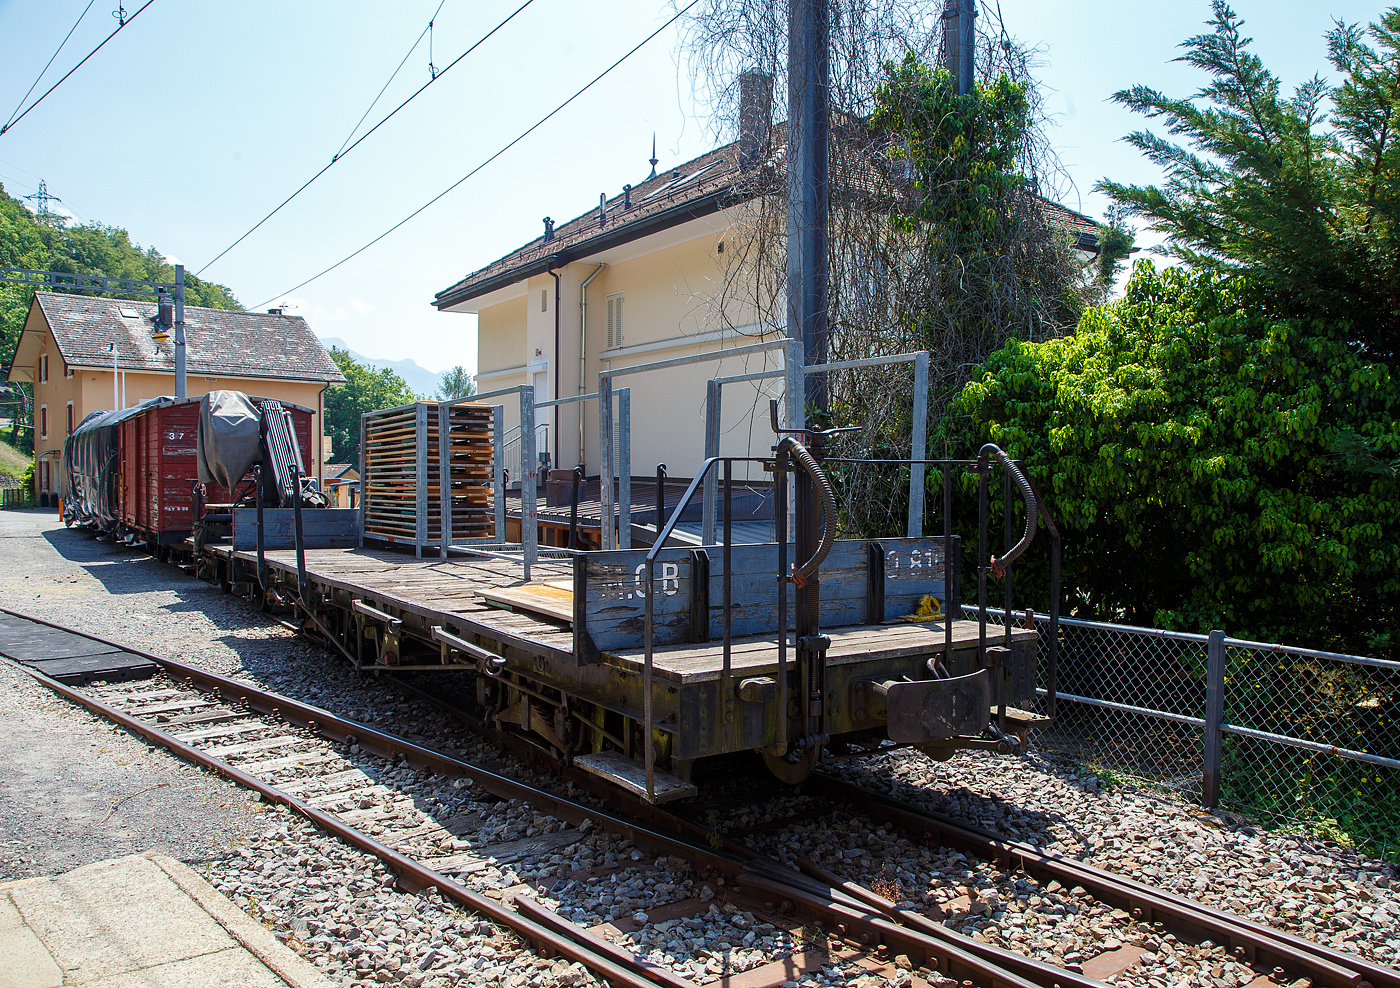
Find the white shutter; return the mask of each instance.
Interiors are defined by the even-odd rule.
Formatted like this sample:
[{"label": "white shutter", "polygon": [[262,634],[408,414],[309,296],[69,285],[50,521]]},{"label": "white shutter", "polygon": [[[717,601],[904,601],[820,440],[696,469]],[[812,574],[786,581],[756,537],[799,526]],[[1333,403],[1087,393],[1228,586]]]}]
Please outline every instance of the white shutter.
[{"label": "white shutter", "polygon": [[622,293],[606,296],[606,328],[605,349],[614,349],[623,346],[624,339],[623,328],[623,304],[624,298]]}]

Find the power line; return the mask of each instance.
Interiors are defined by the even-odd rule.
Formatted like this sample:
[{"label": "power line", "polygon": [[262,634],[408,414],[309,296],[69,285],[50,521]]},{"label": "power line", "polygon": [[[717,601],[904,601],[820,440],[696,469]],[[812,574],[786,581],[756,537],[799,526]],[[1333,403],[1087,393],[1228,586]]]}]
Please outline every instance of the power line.
[{"label": "power line", "polygon": [[19,102],[6,123],[6,127],[13,122],[15,116],[40,82],[53,62],[71,37],[95,1],[89,0],[89,3],[62,41],[39,74]]},{"label": "power line", "polygon": [[148,0],[135,13],[121,21],[118,27],[105,39],[43,94],[9,122],[0,128],[1,136],[21,120],[74,73],[124,28],[156,0]]},{"label": "power line", "polygon": [[673,24],[700,0],[691,0],[671,18],[577,91],[504,146],[448,187],[376,237],[350,254],[297,285],[277,294],[253,307],[258,310],[280,297],[298,290],[332,271],[360,254],[388,236],[433,205],[508,151],[591,88],[639,50]]},{"label": "power line", "polygon": [[339,152],[321,169],[236,240],[198,270],[196,276],[200,275],[259,228],[395,115],[463,59],[496,33],[534,1],[525,0],[520,6],[473,44],[447,66],[434,74],[432,78],[346,148]]},{"label": "power line", "polygon": [[399,64],[361,117],[354,126],[332,159],[339,157],[364,121],[392,82],[414,51],[422,41],[423,37],[430,32],[434,21],[447,0],[441,0],[433,16],[407,52]]}]

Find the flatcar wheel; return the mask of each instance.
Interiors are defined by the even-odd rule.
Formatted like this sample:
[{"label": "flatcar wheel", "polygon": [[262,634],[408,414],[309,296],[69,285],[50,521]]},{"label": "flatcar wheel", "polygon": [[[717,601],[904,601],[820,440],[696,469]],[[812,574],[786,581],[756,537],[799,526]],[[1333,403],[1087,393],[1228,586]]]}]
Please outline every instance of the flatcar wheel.
[{"label": "flatcar wheel", "polygon": [[785,757],[764,752],[760,753],[766,767],[779,781],[789,785],[797,785],[804,781],[811,775],[819,761],[821,748],[817,746],[806,749],[802,759],[795,763],[788,762]]}]

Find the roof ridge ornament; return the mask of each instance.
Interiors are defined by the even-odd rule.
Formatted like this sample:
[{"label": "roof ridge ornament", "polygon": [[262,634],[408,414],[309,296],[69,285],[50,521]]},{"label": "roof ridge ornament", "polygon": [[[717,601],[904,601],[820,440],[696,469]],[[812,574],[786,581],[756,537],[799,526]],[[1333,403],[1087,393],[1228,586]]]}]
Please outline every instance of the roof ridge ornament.
[{"label": "roof ridge ornament", "polygon": [[649,162],[652,168],[647,180],[655,179],[657,175],[656,167],[659,162],[656,152],[656,135],[654,131],[653,136],[653,143],[651,156]]}]

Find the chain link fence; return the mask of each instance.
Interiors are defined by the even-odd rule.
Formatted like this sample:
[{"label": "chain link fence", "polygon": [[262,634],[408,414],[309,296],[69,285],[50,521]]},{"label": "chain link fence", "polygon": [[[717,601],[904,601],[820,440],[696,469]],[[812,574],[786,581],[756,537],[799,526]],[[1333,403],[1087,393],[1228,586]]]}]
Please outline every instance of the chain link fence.
[{"label": "chain link fence", "polygon": [[1220,782],[1221,804],[1247,813],[1272,826],[1297,826],[1394,859],[1400,852],[1400,663],[1226,638],[1222,640],[1223,658]]},{"label": "chain link fence", "polygon": [[[1101,772],[1185,799],[1244,813],[1269,827],[1331,838],[1379,856],[1400,860],[1400,663],[1227,638],[1220,631],[1208,636],[1061,618],[1058,631],[1057,694],[1053,724],[1034,733],[1033,746]],[[1049,661],[1049,616],[1013,612],[1012,621],[1039,631],[1040,682],[1045,683]],[[1048,700],[1043,689],[1031,709],[1049,714]],[[988,610],[989,623],[1001,624],[1005,612]],[[977,608],[964,604],[965,616],[975,620]]]}]

